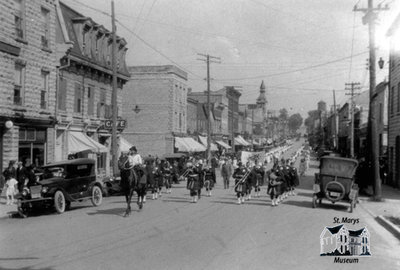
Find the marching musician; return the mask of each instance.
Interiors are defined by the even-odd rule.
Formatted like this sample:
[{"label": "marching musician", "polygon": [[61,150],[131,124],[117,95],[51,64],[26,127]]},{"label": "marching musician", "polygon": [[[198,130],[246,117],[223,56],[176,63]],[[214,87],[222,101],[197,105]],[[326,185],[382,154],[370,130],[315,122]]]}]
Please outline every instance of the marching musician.
[{"label": "marching musician", "polygon": [[164,184],[166,189],[166,193],[171,193],[172,181],[172,177],[173,169],[169,162],[167,161],[166,161],[162,169],[162,173],[164,181]]},{"label": "marching musician", "polygon": [[211,196],[212,191],[211,193],[213,186],[214,188],[216,178],[214,170],[208,165],[206,165],[203,170],[202,172],[204,181],[204,185],[206,189],[207,195],[207,196]]},{"label": "marching musician", "polygon": [[260,185],[261,187],[264,183],[264,169],[261,165],[261,164],[256,165],[254,171],[255,175],[255,179],[253,181],[254,184],[255,196],[258,197],[260,196]]},{"label": "marching musician", "polygon": [[299,185],[299,176],[297,170],[298,169],[294,166],[294,162],[291,162],[290,165],[289,169],[290,179],[291,177],[290,186],[290,195],[294,196],[296,195],[294,189],[295,191],[295,187]]},{"label": "marching musician", "polygon": [[245,202],[244,194],[245,196],[246,188],[246,178],[248,177],[249,173],[249,172],[246,167],[241,163],[243,162],[238,162],[238,167],[234,172],[233,177],[235,180],[235,190],[237,197],[238,201],[238,205]]},{"label": "marching musician", "polygon": [[272,168],[269,174],[268,187],[267,195],[268,194],[269,194],[271,199],[271,205],[273,206],[277,206],[279,203],[278,196],[279,198],[280,192],[280,186],[282,182],[280,176],[280,171],[278,167],[277,166],[273,168]]},{"label": "marching musician", "polygon": [[195,203],[197,202],[197,198],[200,198],[201,185],[200,180],[201,182],[201,172],[199,164],[195,164],[197,165],[195,167],[192,163],[188,163],[188,174],[187,189],[190,190],[190,195],[192,199],[192,202]]}]

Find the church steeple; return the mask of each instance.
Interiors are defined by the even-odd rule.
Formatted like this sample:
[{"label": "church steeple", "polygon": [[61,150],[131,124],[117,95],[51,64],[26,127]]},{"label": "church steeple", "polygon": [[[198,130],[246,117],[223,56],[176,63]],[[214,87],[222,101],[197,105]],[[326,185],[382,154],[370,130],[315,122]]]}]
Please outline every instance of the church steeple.
[{"label": "church steeple", "polygon": [[267,103],[265,87],[264,81],[262,81],[260,88],[260,94],[256,101],[257,104],[261,107],[265,108],[265,106]]}]

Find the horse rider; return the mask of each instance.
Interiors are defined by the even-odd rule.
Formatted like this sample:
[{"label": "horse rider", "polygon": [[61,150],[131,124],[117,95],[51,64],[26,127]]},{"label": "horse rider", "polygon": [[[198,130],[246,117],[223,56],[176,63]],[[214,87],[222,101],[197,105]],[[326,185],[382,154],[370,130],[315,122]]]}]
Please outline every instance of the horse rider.
[{"label": "horse rider", "polygon": [[233,177],[235,180],[235,190],[237,197],[238,201],[238,205],[245,202],[244,194],[245,196],[246,188],[246,178],[248,177],[248,173],[249,173],[247,169],[242,163],[243,162],[238,162],[238,168],[234,170]]},{"label": "horse rider", "polygon": [[137,204],[139,205],[139,209],[143,208],[143,203],[145,203],[146,199],[146,198],[147,176],[143,165],[143,161],[142,157],[138,154],[136,146],[132,146],[129,150],[129,154],[128,156],[130,165],[132,165],[134,170],[135,176],[137,180],[137,187],[136,191],[138,195],[138,199]]}]

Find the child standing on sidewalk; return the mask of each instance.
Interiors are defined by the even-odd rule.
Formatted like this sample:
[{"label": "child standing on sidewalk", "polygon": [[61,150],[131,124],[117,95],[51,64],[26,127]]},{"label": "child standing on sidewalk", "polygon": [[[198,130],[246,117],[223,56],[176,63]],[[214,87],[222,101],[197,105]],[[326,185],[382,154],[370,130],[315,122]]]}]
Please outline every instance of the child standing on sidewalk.
[{"label": "child standing on sidewalk", "polygon": [[18,183],[16,179],[14,178],[9,178],[6,183],[7,191],[6,189],[7,205],[11,205],[14,204],[14,196],[16,193],[16,186]]}]

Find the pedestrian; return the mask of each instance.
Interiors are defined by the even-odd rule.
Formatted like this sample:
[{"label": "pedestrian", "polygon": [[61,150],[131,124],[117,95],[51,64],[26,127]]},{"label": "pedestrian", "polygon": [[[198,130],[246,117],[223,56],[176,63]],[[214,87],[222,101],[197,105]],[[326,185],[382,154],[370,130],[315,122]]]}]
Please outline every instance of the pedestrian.
[{"label": "pedestrian", "polygon": [[23,191],[23,188],[25,184],[25,182],[27,171],[26,167],[25,167],[21,161],[20,160],[17,164],[16,174],[16,178],[18,182],[18,189],[20,193]]},{"label": "pedestrian", "polygon": [[15,179],[17,178],[16,173],[16,164],[15,160],[10,160],[9,163],[8,167],[3,171],[3,175],[5,179],[6,183],[9,179],[13,178]]},{"label": "pedestrian", "polygon": [[149,191],[151,191],[153,201],[154,200],[157,198],[155,196],[156,192],[156,188],[155,173],[156,173],[154,164],[154,160],[150,159],[149,159],[144,163],[146,164],[147,180],[148,184],[147,189]]},{"label": "pedestrian", "polygon": [[221,175],[223,178],[224,185],[224,189],[229,189],[229,185],[230,171],[228,160],[224,160],[221,166]]},{"label": "pedestrian", "polygon": [[10,177],[6,182],[6,188],[7,205],[11,205],[14,204],[14,195],[16,195],[17,191],[17,185],[18,183],[16,179],[12,177]]}]

